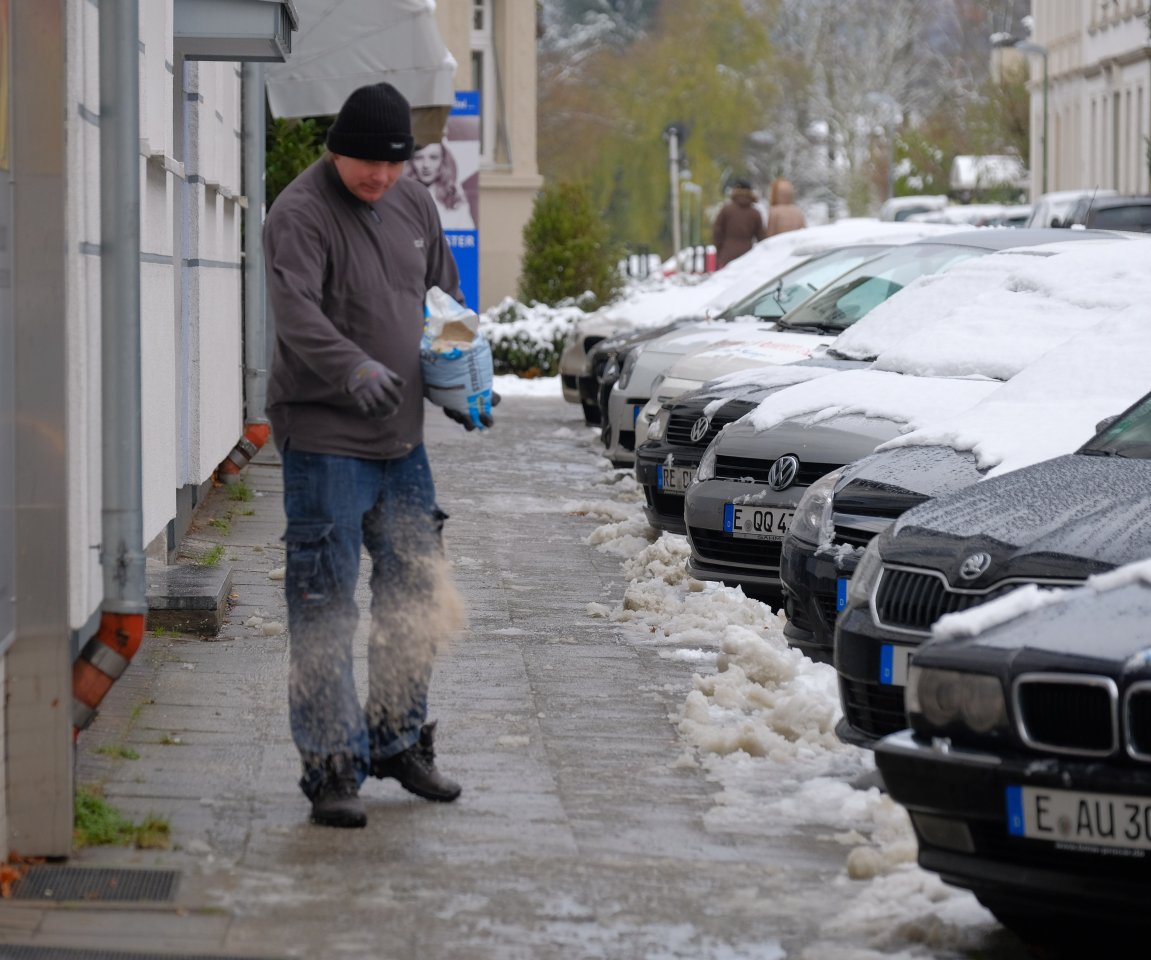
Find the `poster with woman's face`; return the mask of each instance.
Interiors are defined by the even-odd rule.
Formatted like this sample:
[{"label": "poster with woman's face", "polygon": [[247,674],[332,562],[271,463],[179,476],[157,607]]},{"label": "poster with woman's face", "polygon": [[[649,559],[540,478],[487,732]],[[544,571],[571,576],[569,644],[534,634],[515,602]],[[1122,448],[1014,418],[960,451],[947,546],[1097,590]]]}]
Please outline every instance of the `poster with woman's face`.
[{"label": "poster with woman's face", "polygon": [[478,310],[478,234],[480,139],[481,123],[478,94],[473,92],[456,93],[456,103],[448,119],[442,141],[423,146],[415,151],[404,172],[425,185],[434,199],[446,237],[455,257],[461,278],[461,286],[469,306]]}]

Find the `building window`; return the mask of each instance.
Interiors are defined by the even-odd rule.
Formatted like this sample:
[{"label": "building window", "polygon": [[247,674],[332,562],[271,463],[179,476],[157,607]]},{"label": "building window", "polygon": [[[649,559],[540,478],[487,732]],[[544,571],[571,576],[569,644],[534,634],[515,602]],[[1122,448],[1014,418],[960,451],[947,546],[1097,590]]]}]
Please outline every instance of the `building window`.
[{"label": "building window", "polygon": [[473,15],[471,37],[471,88],[479,93],[481,116],[481,166],[490,167],[496,163],[496,142],[497,116],[501,105],[497,83],[495,47],[493,29],[493,8],[496,0],[473,0]]}]

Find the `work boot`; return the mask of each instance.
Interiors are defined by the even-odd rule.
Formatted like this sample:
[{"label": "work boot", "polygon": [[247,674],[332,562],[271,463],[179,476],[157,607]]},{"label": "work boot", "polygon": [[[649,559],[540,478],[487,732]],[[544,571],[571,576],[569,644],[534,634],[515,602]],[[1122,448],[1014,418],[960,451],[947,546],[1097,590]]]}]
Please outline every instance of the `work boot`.
[{"label": "work boot", "polygon": [[395,778],[407,790],[427,800],[446,802],[454,801],[461,794],[461,786],[439,772],[435,765],[433,743],[436,722],[432,722],[422,727],[416,744],[401,753],[385,759],[372,759],[371,774],[379,778]]},{"label": "work boot", "polygon": [[343,828],[361,828],[366,826],[367,820],[366,810],[359,796],[357,779],[351,762],[340,758],[331,758],[327,765],[328,769],[327,776],[317,789],[312,800],[311,821],[319,825]]}]

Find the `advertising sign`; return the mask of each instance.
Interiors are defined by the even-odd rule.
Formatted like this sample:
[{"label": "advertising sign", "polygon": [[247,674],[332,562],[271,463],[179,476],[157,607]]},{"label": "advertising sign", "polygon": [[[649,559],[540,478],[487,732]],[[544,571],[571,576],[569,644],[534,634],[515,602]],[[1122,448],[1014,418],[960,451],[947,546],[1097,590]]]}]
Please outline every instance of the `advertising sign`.
[{"label": "advertising sign", "polygon": [[456,260],[467,305],[479,313],[478,208],[480,152],[480,101],[478,92],[456,92],[454,106],[449,116],[442,142],[426,145],[414,153],[405,172],[426,185],[434,198],[447,239]]}]

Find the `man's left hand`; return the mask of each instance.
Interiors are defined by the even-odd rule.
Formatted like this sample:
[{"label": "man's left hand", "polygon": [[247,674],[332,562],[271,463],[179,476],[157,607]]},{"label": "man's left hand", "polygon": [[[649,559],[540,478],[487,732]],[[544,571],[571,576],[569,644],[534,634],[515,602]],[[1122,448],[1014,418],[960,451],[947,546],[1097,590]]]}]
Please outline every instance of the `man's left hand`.
[{"label": "man's left hand", "polygon": [[[470,414],[453,408],[444,407],[443,410],[446,416],[461,425],[469,432],[475,430],[477,425],[471,418]],[[494,426],[494,419],[490,413],[481,413],[478,415],[481,427],[488,428]]]}]

